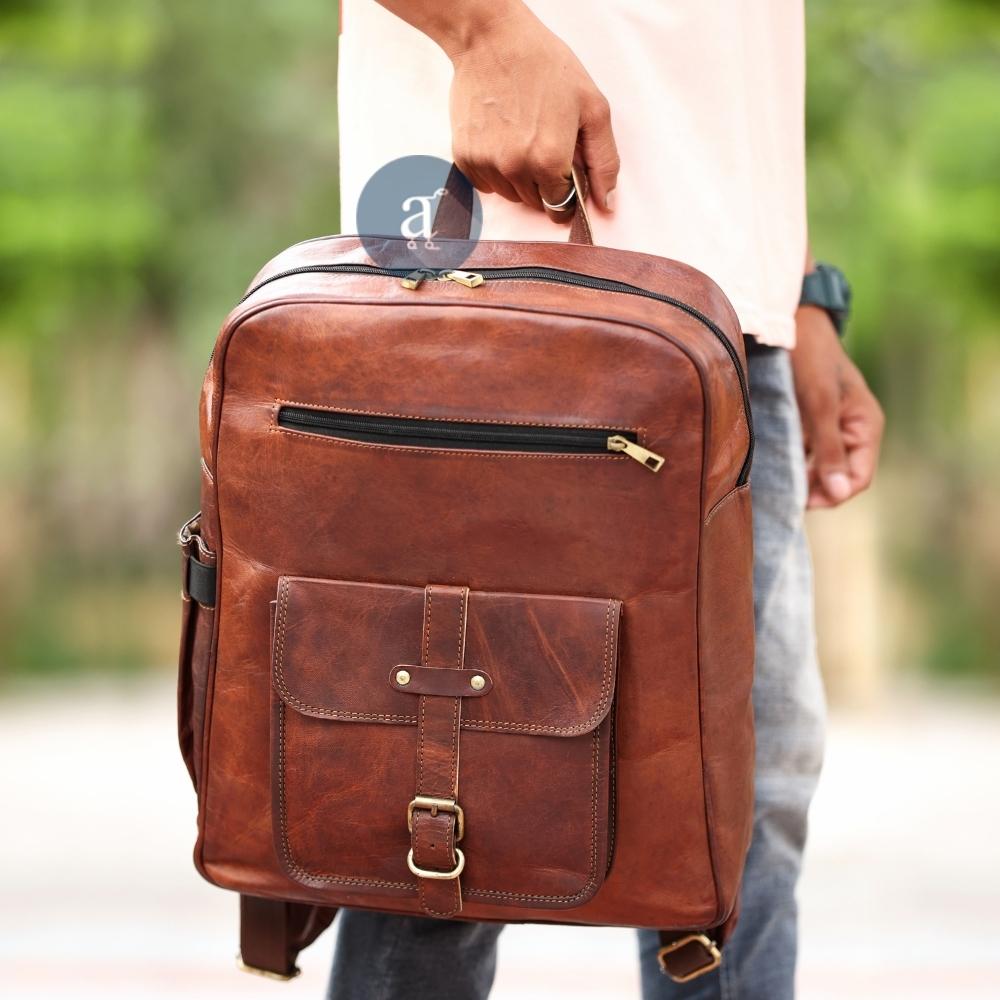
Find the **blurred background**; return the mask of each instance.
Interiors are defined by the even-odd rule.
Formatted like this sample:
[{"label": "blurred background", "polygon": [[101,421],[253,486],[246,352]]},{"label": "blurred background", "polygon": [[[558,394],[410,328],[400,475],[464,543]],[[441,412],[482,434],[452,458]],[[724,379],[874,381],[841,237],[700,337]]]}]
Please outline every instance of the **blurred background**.
[{"label": "blurred background", "polygon": [[[197,401],[200,382],[221,319],[262,262],[293,241],[338,230],[336,91],[337,9],[334,0],[196,2],[186,0],[6,0],[0,7],[0,562],[0,749],[24,765],[3,770],[4,804],[29,822],[0,833],[0,994],[14,996],[178,996],[278,990],[232,973],[233,901],[199,882],[189,864],[195,802],[173,742],[171,685],[179,616],[176,527],[197,508]],[[1000,922],[991,903],[1000,891],[995,774],[1000,757],[1000,10],[994,0],[809,0],[809,176],[812,243],[818,256],[841,265],[854,282],[856,311],[847,343],[883,402],[890,422],[877,486],[842,510],[811,515],[821,652],[833,712],[827,772],[813,815],[814,840],[803,888],[803,997],[987,997],[1000,976]],[[592,932],[596,949],[554,930],[510,934],[498,996],[634,996],[631,940],[618,932]],[[295,995],[320,995],[328,942],[314,950]],[[555,976],[551,940],[576,978]]]}]

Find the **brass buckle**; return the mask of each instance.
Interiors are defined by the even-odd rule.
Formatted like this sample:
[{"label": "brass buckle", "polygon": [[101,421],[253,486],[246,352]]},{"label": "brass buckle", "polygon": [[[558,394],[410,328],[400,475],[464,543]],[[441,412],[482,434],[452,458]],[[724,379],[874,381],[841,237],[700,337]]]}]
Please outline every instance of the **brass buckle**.
[{"label": "brass buckle", "polygon": [[465,828],[464,811],[455,800],[422,796],[417,795],[408,805],[407,814],[407,828],[412,834],[413,826],[413,814],[416,809],[426,809],[435,817],[439,811],[455,814],[457,824],[456,843],[462,840]]},{"label": "brass buckle", "polygon": [[241,955],[237,953],[236,960],[237,968],[241,971],[272,980],[281,981],[289,981],[300,975],[301,971],[297,966],[293,968],[292,972],[288,974],[280,973],[248,965],[243,960]]},{"label": "brass buckle", "polygon": [[447,872],[423,869],[416,865],[413,859],[413,851],[411,847],[407,856],[407,863],[410,871],[419,877],[438,880],[444,880],[457,879],[465,868],[465,854],[458,848],[454,848],[457,861],[455,867]]},{"label": "brass buckle", "polygon": [[[657,954],[657,958],[661,971],[677,983],[685,983],[695,979],[719,967],[722,959],[721,953],[714,941],[704,934],[689,934],[660,948]],[[671,972],[666,961],[667,956],[691,944],[697,944],[704,949],[706,956],[705,964],[696,968],[690,972],[682,975]]]}]

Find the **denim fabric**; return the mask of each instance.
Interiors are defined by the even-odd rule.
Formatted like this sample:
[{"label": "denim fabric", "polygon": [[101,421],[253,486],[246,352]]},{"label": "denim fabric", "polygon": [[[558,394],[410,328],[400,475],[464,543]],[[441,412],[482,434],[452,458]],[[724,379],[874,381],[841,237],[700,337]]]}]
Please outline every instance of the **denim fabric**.
[{"label": "denim fabric", "polygon": [[[754,702],[757,738],[755,826],[743,882],[741,920],[726,948],[722,969],[681,987],[660,974],[656,961],[656,933],[639,931],[643,1000],[790,1000],[794,994],[797,913],[795,891],[806,834],[806,815],[821,767],[825,708],[815,651],[811,570],[802,517],[806,491],[801,433],[788,353],[772,348],[749,353],[749,379],[757,443],[752,475],[755,557],[754,577],[757,644]],[[497,939],[503,926],[344,910],[339,917],[340,927],[328,997],[332,1000],[482,1000],[489,994],[495,972]]]},{"label": "denim fabric", "polygon": [[643,1000],[790,1000],[794,995],[797,919],[795,892],[806,835],[807,810],[817,782],[822,760],[825,706],[815,649],[810,559],[802,522],[806,488],[801,430],[787,351],[769,350],[749,354],[750,389],[757,442],[752,473],[755,562],[756,669],[753,692],[757,745],[755,783],[755,827],[743,879],[741,916],[719,970],[681,987],[660,974],[655,960],[658,943],[655,933],[639,932]]}]

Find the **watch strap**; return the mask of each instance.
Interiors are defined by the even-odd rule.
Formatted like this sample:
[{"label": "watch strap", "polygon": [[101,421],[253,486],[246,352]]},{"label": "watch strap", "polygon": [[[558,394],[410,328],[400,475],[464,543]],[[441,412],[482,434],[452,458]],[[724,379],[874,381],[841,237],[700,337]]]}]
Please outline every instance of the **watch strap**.
[{"label": "watch strap", "polygon": [[814,270],[804,276],[799,305],[814,305],[827,311],[838,333],[842,337],[851,306],[851,288],[843,272],[831,265],[818,263]]}]

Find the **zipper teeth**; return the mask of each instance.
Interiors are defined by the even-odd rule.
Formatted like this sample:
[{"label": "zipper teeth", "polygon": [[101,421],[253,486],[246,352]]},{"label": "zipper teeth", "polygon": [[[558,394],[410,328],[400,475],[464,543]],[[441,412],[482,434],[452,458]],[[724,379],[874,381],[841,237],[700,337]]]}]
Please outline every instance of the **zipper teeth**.
[{"label": "zipper teeth", "polygon": [[[735,369],[740,386],[748,429],[748,450],[736,482],[736,486],[744,486],[748,479],[755,445],[755,437],[746,374],[735,348],[725,334],[711,319],[694,307],[674,297],[625,283],[565,270],[542,267],[524,267],[520,268],[480,268],[476,272],[491,280],[536,280],[634,295],[665,303],[681,310],[699,321],[711,331],[726,351]],[[297,267],[270,276],[250,288],[240,301],[240,305],[262,287],[279,279],[305,273],[348,273],[392,277],[405,277],[413,272],[413,268],[391,268],[362,264],[315,264]]]},{"label": "zipper teeth", "polygon": [[554,446],[577,448],[592,448],[597,451],[607,451],[607,439],[616,435],[633,436],[629,433],[600,428],[582,428],[578,430],[540,426],[519,428],[513,427],[496,428],[457,421],[449,426],[442,426],[443,422],[427,422],[417,419],[382,420],[336,414],[328,411],[283,407],[279,412],[279,422],[308,427],[320,427],[390,436],[489,443],[530,444],[550,444]]}]

